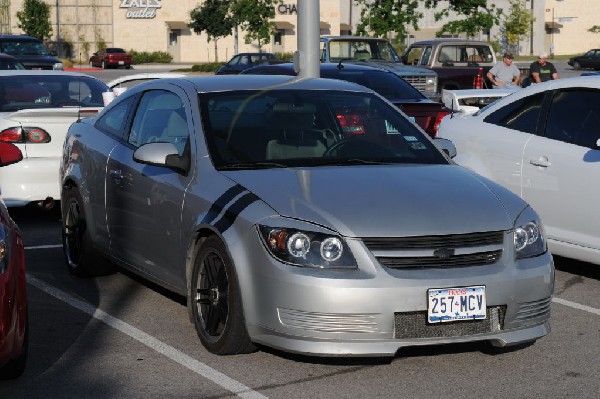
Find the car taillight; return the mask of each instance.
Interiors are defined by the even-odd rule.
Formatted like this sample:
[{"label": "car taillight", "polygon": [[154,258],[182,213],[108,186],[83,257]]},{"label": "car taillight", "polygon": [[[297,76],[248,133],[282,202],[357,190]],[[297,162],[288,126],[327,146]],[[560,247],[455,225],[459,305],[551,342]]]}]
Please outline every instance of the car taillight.
[{"label": "car taillight", "polygon": [[473,84],[473,88],[476,89],[483,89],[483,83],[484,85],[483,76],[483,68],[479,68],[478,71],[478,72],[474,79]]},{"label": "car taillight", "polygon": [[433,128],[434,131],[437,136],[438,129],[441,122],[444,117],[450,114],[450,112],[446,111],[439,111],[437,115]]},{"label": "car taillight", "polygon": [[23,128],[17,127],[5,129],[0,132],[0,140],[2,141],[14,143],[45,143],[50,142],[50,135],[44,130],[40,128],[32,127],[27,127]]},{"label": "car taillight", "polygon": [[337,117],[344,133],[349,134],[364,134],[365,132],[364,126],[361,119],[359,115],[353,114],[349,115],[337,115]]}]

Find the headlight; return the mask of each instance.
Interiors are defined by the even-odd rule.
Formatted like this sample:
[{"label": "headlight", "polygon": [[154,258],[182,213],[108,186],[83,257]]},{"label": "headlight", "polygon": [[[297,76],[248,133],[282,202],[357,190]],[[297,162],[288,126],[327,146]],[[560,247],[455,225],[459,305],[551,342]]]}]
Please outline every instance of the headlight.
[{"label": "headlight", "polygon": [[321,233],[288,228],[262,226],[258,226],[261,237],[271,255],[282,262],[298,266],[320,268],[357,268],[356,262],[344,240],[339,236]]},{"label": "headlight", "polygon": [[545,239],[543,227],[538,215],[529,207],[517,218],[514,229],[514,245],[517,259],[539,256],[547,251],[547,244]]},{"label": "headlight", "polygon": [[436,92],[437,90],[437,77],[428,77],[426,80],[426,91],[431,92]]},{"label": "headlight", "polygon": [[64,70],[64,64],[59,62],[60,63],[54,63],[53,65],[53,69],[56,70]]}]

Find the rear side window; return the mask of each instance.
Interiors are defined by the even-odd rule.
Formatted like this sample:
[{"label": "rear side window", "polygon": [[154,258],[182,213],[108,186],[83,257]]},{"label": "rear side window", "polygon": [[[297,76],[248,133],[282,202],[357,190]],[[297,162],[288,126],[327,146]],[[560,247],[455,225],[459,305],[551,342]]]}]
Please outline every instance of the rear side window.
[{"label": "rear side window", "polygon": [[446,45],[441,48],[438,57],[438,62],[445,63],[474,63],[487,62],[485,63],[493,62],[493,57],[489,47],[487,46],[465,45]]},{"label": "rear side window", "polygon": [[583,89],[575,89],[573,90],[557,91],[552,100],[546,126],[546,133],[547,137],[553,139],[589,148],[597,148],[596,144],[600,136],[600,91]]},{"label": "rear side window", "polygon": [[134,102],[135,96],[132,96],[111,108],[101,115],[96,123],[96,128],[102,131],[118,138],[122,138],[125,126],[129,113]]},{"label": "rear side window", "polygon": [[539,93],[534,95],[522,98],[507,105],[494,112],[485,118],[484,122],[493,124],[511,129],[534,134],[536,133],[537,126],[540,115],[544,97],[544,93]]}]

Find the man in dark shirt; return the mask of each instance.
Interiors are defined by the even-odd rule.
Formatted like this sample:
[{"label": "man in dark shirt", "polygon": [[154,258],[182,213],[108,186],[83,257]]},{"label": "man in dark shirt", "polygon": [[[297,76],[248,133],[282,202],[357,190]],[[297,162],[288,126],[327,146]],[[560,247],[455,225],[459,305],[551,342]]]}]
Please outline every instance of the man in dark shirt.
[{"label": "man in dark shirt", "polygon": [[548,54],[546,52],[542,52],[539,56],[537,61],[533,62],[530,66],[530,72],[532,83],[539,83],[551,80],[555,80],[559,78],[557,71],[555,67],[552,63],[547,61]]}]

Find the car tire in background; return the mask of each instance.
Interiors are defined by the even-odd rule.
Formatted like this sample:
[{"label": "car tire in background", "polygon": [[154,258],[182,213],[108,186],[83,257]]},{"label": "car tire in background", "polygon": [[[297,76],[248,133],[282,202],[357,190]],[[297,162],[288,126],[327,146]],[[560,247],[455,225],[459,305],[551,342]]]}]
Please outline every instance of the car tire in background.
[{"label": "car tire in background", "polygon": [[212,353],[220,355],[230,355],[254,352],[256,348],[251,342],[246,327],[243,313],[241,295],[233,262],[221,240],[214,236],[205,239],[200,246],[195,259],[191,282],[189,303],[192,308],[193,320],[197,333],[204,347]]},{"label": "car tire in background", "polygon": [[76,187],[66,187],[66,192],[62,197],[61,205],[62,217],[62,228],[63,250],[68,269],[71,274],[78,277],[89,277],[105,275],[114,272],[114,266],[100,255],[93,249],[93,244],[86,223],[82,199]]},{"label": "car tire in background", "polygon": [[581,68],[581,66],[579,62],[575,61],[573,64],[573,68],[576,70],[580,70]]},{"label": "car tire in background", "polygon": [[107,69],[107,66],[105,61],[102,61],[101,67],[103,68],[101,69]]}]

